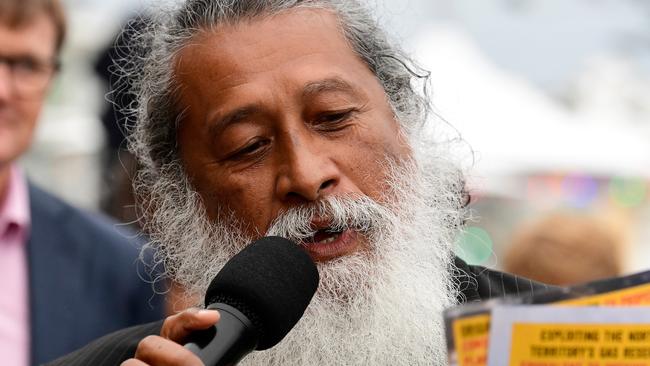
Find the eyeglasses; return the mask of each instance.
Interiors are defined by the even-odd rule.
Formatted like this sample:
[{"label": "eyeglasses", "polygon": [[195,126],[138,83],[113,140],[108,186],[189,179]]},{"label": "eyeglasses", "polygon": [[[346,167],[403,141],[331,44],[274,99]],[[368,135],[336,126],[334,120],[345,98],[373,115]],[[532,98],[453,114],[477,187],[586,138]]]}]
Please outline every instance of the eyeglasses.
[{"label": "eyeglasses", "polygon": [[52,61],[43,61],[32,57],[26,56],[16,57],[0,55],[0,68],[5,64],[8,68],[10,81],[16,94],[20,97],[26,98],[35,96],[43,92],[53,75],[59,68],[58,62]]}]

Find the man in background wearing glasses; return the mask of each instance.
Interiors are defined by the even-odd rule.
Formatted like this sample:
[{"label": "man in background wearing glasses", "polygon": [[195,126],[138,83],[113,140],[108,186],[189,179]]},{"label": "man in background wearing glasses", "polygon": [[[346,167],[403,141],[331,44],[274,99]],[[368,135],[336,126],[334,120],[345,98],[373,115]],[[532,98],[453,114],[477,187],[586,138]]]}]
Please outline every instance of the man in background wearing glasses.
[{"label": "man in background wearing glasses", "polygon": [[162,312],[160,297],[154,297],[150,284],[140,279],[136,266],[139,249],[124,233],[118,233],[114,224],[104,218],[75,209],[28,182],[16,164],[17,160],[28,148],[49,87],[59,67],[58,59],[65,33],[65,22],[62,7],[58,0],[1,0],[0,5],[0,279],[0,352],[3,364],[21,366],[43,363],[77,348],[98,336],[116,329],[161,318]]}]

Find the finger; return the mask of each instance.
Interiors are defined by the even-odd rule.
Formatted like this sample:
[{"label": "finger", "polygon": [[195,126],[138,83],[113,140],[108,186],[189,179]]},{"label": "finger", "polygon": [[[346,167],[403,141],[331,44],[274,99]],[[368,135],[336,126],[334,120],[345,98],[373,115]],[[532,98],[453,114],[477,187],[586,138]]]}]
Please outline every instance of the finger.
[{"label": "finger", "polygon": [[130,359],[121,363],[120,366],[148,366],[147,364],[139,360],[135,359]]},{"label": "finger", "polygon": [[146,336],[138,345],[135,356],[141,363],[128,366],[156,365],[154,366],[176,366],[180,365],[187,366],[203,366],[202,361],[193,353],[179,344],[159,336]]},{"label": "finger", "polygon": [[220,317],[218,311],[214,310],[200,310],[195,308],[191,308],[180,313],[166,318],[161,329],[161,336],[168,339],[178,342],[181,342],[187,338],[193,331],[205,329],[217,323]]}]

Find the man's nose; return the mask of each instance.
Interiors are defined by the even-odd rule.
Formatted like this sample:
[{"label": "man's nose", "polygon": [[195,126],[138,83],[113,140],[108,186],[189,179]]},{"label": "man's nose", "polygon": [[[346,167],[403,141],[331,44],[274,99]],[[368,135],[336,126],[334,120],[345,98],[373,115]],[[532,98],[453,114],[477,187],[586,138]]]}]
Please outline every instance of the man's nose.
[{"label": "man's nose", "polygon": [[294,139],[280,159],[282,159],[276,183],[276,193],[281,200],[290,203],[301,203],[307,201],[314,201],[330,193],[339,185],[341,177],[338,166],[324,150],[305,141],[298,142]]}]

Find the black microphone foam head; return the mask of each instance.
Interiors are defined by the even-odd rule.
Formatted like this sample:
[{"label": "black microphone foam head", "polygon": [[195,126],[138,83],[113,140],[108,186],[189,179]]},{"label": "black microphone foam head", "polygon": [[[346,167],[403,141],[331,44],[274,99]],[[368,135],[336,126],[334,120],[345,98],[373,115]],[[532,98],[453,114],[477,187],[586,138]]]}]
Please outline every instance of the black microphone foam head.
[{"label": "black microphone foam head", "polygon": [[243,312],[257,327],[260,335],[256,350],[262,350],[272,347],[283,339],[302,316],[318,286],[319,276],[316,266],[308,254],[297,245],[286,239],[278,237],[264,237],[252,243],[228,261],[212,281],[207,291],[205,300],[206,306],[215,303],[225,303]]}]

